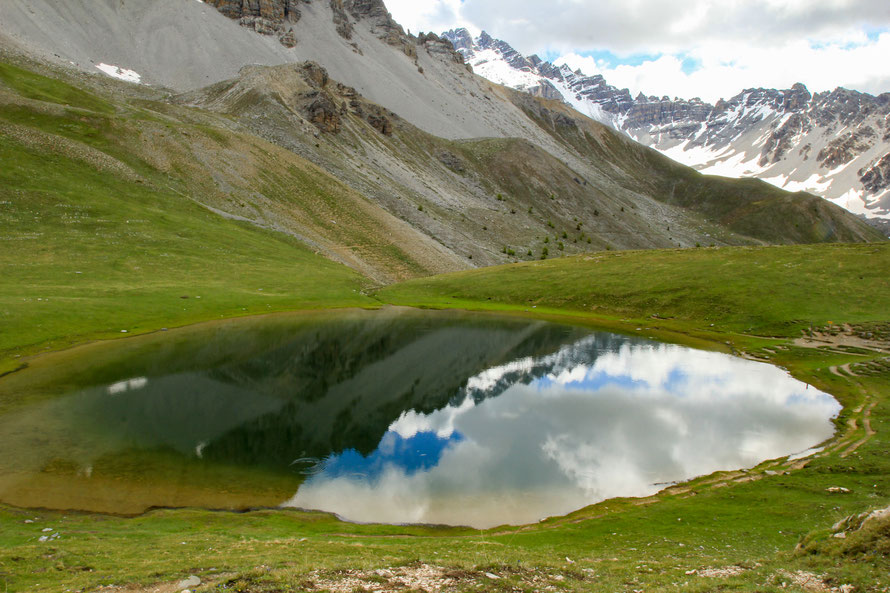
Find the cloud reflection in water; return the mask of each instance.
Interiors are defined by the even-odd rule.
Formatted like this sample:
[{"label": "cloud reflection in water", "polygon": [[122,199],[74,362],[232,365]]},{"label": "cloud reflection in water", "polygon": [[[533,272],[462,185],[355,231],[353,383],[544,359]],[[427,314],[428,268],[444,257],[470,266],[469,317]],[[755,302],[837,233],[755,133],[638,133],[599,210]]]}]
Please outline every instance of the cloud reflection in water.
[{"label": "cloud reflection in water", "polygon": [[328,458],[285,505],[330,511],[350,520],[398,523],[443,523],[486,527],[533,522],[548,516],[564,514],[602,500],[620,496],[646,496],[671,483],[716,471],[750,467],[764,460],[803,451],[830,437],[840,405],[830,396],[791,378],[778,368],[717,353],[703,352],[671,345],[627,343],[617,350],[599,352],[594,335],[546,357],[521,359],[469,378],[463,402],[426,414],[407,411],[392,425],[375,452],[366,458],[351,450]]}]

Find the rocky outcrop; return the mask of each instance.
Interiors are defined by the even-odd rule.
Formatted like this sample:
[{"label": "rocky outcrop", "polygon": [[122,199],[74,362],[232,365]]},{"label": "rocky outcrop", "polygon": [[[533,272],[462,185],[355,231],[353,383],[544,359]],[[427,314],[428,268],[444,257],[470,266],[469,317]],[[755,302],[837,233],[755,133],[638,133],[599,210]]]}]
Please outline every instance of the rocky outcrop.
[{"label": "rocky outcrop", "polygon": [[862,127],[853,132],[847,132],[834,139],[818,154],[817,159],[825,168],[832,169],[847,164],[871,147],[876,136],[874,130],[868,127]]},{"label": "rocky outcrop", "polygon": [[294,47],[298,41],[292,26],[300,20],[301,13],[297,5],[306,0],[205,0],[206,3],[216,8],[219,12],[228,17],[239,21],[241,25],[264,35],[276,35],[281,43],[287,47]]},{"label": "rocky outcrop", "polygon": [[514,103],[533,118],[541,122],[545,128],[558,129],[573,129],[577,130],[578,126],[577,120],[565,113],[552,109],[542,102],[532,100],[531,96],[518,96],[514,98]]},{"label": "rocky outcrop", "polygon": [[861,181],[864,187],[871,193],[876,194],[890,189],[890,152],[882,157],[879,161],[870,167],[864,168],[859,171]]},{"label": "rocky outcrop", "polygon": [[300,19],[298,4],[304,0],[205,0],[206,3],[214,7],[226,16],[235,19],[256,17],[278,22],[283,21],[295,23]]},{"label": "rocky outcrop", "polygon": [[304,62],[300,67],[301,77],[313,88],[323,88],[329,83],[329,76],[326,69],[315,62]]},{"label": "rocky outcrop", "polygon": [[813,96],[811,110],[813,118],[819,125],[829,127],[833,125],[839,128],[857,126],[875,114],[886,114],[890,109],[890,94],[886,93],[876,97],[861,92],[839,88],[833,91],[824,93],[818,93]]},{"label": "rocky outcrop", "polygon": [[352,40],[353,27],[346,10],[343,0],[330,0],[330,5],[333,15],[333,23],[338,34],[343,38],[347,40]]},{"label": "rocky outcrop", "polygon": [[351,40],[354,29],[354,22],[361,21],[370,26],[371,32],[387,44],[398,48],[411,59],[417,60],[417,49],[418,41],[413,37],[406,34],[404,30],[392,17],[381,0],[329,0],[333,15],[333,21],[338,34],[345,39]]},{"label": "rocky outcrop", "polygon": [[562,100],[562,95],[558,89],[549,81],[541,81],[540,85],[532,87],[528,89],[529,94],[551,100]]},{"label": "rocky outcrop", "polygon": [[308,95],[314,99],[305,108],[304,113],[308,121],[314,124],[320,131],[330,133],[338,133],[341,128],[341,122],[340,109],[328,95],[316,92]]},{"label": "rocky outcrop", "polygon": [[764,145],[759,162],[760,166],[766,166],[770,164],[779,162],[796,144],[795,139],[808,131],[806,121],[800,114],[795,113],[776,129],[770,135]]},{"label": "rocky outcrop", "polygon": [[462,54],[454,50],[452,45],[448,40],[433,33],[421,34],[417,39],[417,44],[425,49],[429,54],[438,56],[459,64],[464,64],[464,58]]},{"label": "rocky outcrop", "polygon": [[[690,128],[697,129],[700,122],[706,121],[712,111],[713,107],[696,98],[690,101],[671,99],[665,96],[660,99],[653,97],[646,97],[641,94],[635,99],[630,99],[629,91],[614,93],[608,98],[605,81],[599,84],[600,91],[598,96],[606,96],[604,110],[617,115],[627,114],[626,127],[640,128],[652,126],[664,126],[670,124],[687,124],[687,126],[673,126],[674,134],[684,135]],[[592,98],[597,96],[593,94],[586,95]]]},{"label": "rocky outcrop", "polygon": [[297,107],[307,120],[316,126],[320,132],[336,134],[342,130],[343,118],[350,114],[354,115],[366,121],[372,128],[385,135],[392,135],[394,128],[395,114],[375,104],[364,100],[354,88],[339,83],[331,84],[327,71],[315,62],[306,62],[296,67],[299,73],[311,90],[303,95]]},{"label": "rocky outcrop", "polygon": [[354,18],[373,21],[375,25],[379,25],[388,27],[401,28],[392,18],[390,14],[387,10],[382,0],[344,0],[344,6]]},{"label": "rocky outcrop", "polygon": [[437,156],[438,160],[449,169],[459,174],[462,174],[466,172],[466,164],[460,157],[449,151],[442,151]]},{"label": "rocky outcrop", "polygon": [[392,135],[393,131],[393,123],[389,116],[393,115],[377,105],[370,107],[369,112],[366,116],[366,120],[370,126],[382,134],[388,136]]}]

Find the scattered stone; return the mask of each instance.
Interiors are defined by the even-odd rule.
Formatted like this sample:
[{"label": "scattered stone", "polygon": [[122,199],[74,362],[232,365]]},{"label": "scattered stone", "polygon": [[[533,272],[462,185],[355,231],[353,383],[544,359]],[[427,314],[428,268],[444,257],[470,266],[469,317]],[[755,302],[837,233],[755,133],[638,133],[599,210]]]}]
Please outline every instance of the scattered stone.
[{"label": "scattered stone", "polygon": [[177,585],[177,589],[186,589],[199,586],[201,584],[201,580],[197,575],[192,575],[187,578],[181,581]]},{"label": "scattered stone", "polygon": [[42,529],[42,532],[48,532],[53,531],[53,529],[48,527],[49,528],[46,528]]},{"label": "scattered stone", "polygon": [[497,580],[501,578],[500,577],[492,573],[488,572],[485,573],[484,573],[486,577],[493,580]]},{"label": "scattered stone", "polygon": [[[464,575],[450,572],[443,568],[424,564],[415,564],[409,566],[375,570],[367,572],[356,570],[339,571],[333,574],[316,571],[309,574],[309,581],[313,583],[312,590],[325,590],[334,593],[352,593],[357,590],[372,591],[393,591],[405,589],[424,591],[431,593],[437,593],[443,590],[450,590],[460,581],[466,581],[474,578],[470,572]],[[379,580],[385,578],[385,583]]]},{"label": "scattered stone", "polygon": [[830,487],[826,489],[827,492],[832,493],[849,493],[851,492],[848,488],[833,486],[835,487]]},{"label": "scattered stone", "polygon": [[458,173],[463,173],[467,170],[464,161],[450,151],[443,151],[438,154],[437,157],[440,162],[448,168]]},{"label": "scattered stone", "polygon": [[739,575],[745,572],[745,568],[736,565],[734,566],[730,566],[718,568],[706,568],[697,571],[698,576],[709,578],[726,578]]},{"label": "scattered stone", "polygon": [[788,579],[790,583],[799,587],[811,593],[832,593],[839,590],[831,588],[827,585],[822,577],[813,573],[804,571],[797,571],[793,573],[783,570],[781,570],[777,573],[779,577]]},{"label": "scattered stone", "polygon": [[833,525],[832,531],[835,532],[833,536],[841,539],[845,538],[847,532],[857,531],[865,527],[871,522],[890,517],[890,506],[882,509],[857,514],[846,517]]}]

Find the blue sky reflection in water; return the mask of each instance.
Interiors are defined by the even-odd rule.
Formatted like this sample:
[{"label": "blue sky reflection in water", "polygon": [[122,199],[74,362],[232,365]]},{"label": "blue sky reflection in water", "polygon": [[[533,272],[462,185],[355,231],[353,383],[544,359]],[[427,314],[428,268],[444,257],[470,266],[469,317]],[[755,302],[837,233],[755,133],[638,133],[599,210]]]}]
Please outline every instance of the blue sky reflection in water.
[{"label": "blue sky reflection in water", "polygon": [[649,496],[669,483],[717,471],[750,467],[764,460],[803,451],[830,437],[840,405],[830,396],[791,378],[778,368],[717,353],[702,352],[676,346],[631,342],[602,351],[594,334],[547,356],[524,358],[483,371],[467,380],[464,397],[433,413],[403,412],[368,457],[351,450],[326,458],[286,505],[332,511],[347,519],[361,521],[443,523],[482,527],[533,522],[616,496]]}]

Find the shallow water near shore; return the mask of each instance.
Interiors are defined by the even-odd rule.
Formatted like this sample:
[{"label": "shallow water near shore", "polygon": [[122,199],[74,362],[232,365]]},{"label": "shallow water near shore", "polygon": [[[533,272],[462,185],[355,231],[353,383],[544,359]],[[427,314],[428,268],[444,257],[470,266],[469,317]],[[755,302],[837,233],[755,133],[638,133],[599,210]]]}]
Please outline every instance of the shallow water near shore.
[{"label": "shallow water near shore", "polygon": [[51,369],[29,369],[0,380],[0,397],[13,398],[28,392],[29,398],[0,417],[0,502],[19,506],[136,514],[156,506],[188,506],[219,509],[288,506],[333,512],[346,519],[360,522],[437,523],[483,527],[534,522],[615,496],[647,496],[673,483],[716,471],[751,467],[762,461],[807,450],[830,437],[839,405],[832,397],[794,379],[778,368],[725,355],[554,323],[482,315],[390,309],[381,311],[346,311],[238,320],[103,344],[69,356]]}]

